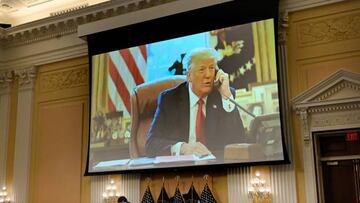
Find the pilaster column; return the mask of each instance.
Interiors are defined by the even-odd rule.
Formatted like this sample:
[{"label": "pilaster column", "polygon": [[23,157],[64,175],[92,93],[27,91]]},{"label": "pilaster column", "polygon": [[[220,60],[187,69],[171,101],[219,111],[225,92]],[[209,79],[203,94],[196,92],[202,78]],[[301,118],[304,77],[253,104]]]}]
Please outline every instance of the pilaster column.
[{"label": "pilaster column", "polygon": [[248,195],[248,188],[250,184],[251,173],[250,172],[250,167],[241,167],[237,168],[232,168],[228,169],[227,173],[228,187],[228,200],[229,202],[233,202],[250,203],[251,201]]},{"label": "pilaster column", "polygon": [[304,164],[305,183],[306,201],[309,202],[318,202],[317,187],[316,179],[315,158],[313,144],[310,127],[309,124],[311,118],[310,117],[308,111],[309,110],[305,107],[306,108],[301,108],[297,109],[297,114],[300,115],[301,123],[301,129],[303,141],[303,145],[304,163],[312,163],[310,164]]},{"label": "pilaster column", "polygon": [[131,173],[129,174],[121,174],[120,177],[120,194],[125,195],[130,202],[140,202],[140,174],[135,173]]},{"label": "pilaster column", "polygon": [[95,176],[91,177],[91,198],[90,202],[93,203],[104,203],[103,197],[102,195],[106,188],[106,185],[109,183],[108,176]]},{"label": "pilaster column", "polygon": [[279,26],[278,39],[278,58],[280,74],[279,80],[282,85],[283,90],[281,95],[283,103],[283,111],[281,112],[284,119],[284,123],[287,127],[283,132],[285,133],[284,138],[288,155],[291,162],[291,164],[287,165],[275,165],[270,167],[270,184],[272,195],[272,202],[286,203],[289,202],[296,203],[297,201],[296,185],[295,168],[295,160],[293,157],[293,144],[291,126],[291,108],[288,101],[289,96],[288,93],[287,68],[287,30],[289,25],[288,23],[289,19],[287,10],[280,14],[278,26]]},{"label": "pilaster column", "polygon": [[13,81],[13,71],[8,71],[6,72],[1,72],[0,75],[0,187],[5,186],[6,184],[6,172],[7,154],[8,136],[9,130],[10,108],[10,96],[10,85]]},{"label": "pilaster column", "polygon": [[15,147],[14,153],[13,192],[13,200],[17,203],[28,203],[29,179],[30,170],[31,148],[32,122],[33,106],[34,88],[36,72],[34,67],[26,69],[18,70],[15,71],[15,76],[18,80],[19,84],[18,94],[17,113],[16,124]]}]

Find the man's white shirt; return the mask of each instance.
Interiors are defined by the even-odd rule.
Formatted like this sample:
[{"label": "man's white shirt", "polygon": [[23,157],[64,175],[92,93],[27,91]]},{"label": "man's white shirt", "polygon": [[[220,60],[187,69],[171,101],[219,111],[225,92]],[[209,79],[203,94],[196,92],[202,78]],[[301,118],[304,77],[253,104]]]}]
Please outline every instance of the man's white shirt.
[{"label": "man's white shirt", "polygon": [[[198,109],[198,101],[199,99],[197,95],[192,91],[191,87],[191,83],[189,83],[189,89],[188,87],[189,95],[190,110],[189,129],[189,134],[188,143],[191,144],[196,143],[196,117]],[[222,98],[222,103],[223,109],[227,112],[231,112],[235,109],[235,105],[228,99],[226,99]],[[171,147],[171,155],[180,155],[180,153],[181,145],[185,142],[179,142],[177,143]],[[204,104],[203,102],[202,110],[205,117],[206,117],[206,108],[207,96],[203,98],[202,97]],[[233,97],[231,94],[231,98],[233,99]]]}]

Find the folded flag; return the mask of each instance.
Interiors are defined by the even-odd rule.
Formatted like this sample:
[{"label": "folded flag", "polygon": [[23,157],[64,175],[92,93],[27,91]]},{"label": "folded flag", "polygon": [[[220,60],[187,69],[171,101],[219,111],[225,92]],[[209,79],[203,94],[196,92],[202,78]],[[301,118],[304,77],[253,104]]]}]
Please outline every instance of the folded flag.
[{"label": "folded flag", "polygon": [[217,202],[214,197],[209,187],[208,186],[207,182],[201,194],[200,203],[217,203]]},{"label": "folded flag", "polygon": [[154,199],[151,193],[149,186],[148,186],[143,196],[141,203],[155,203]]}]

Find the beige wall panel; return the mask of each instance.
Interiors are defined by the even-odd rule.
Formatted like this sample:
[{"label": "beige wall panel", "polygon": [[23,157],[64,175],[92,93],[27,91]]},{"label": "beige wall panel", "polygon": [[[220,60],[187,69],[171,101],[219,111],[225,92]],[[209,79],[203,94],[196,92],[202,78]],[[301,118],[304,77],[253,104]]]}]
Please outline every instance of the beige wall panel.
[{"label": "beige wall panel", "polygon": [[[360,34],[359,30],[360,16],[360,1],[346,1],[338,3],[332,4],[290,13],[289,16],[289,27],[287,31],[288,61],[288,71],[289,91],[290,100],[338,70],[342,68],[356,72],[360,72]],[[304,172],[303,157],[303,141],[299,117],[293,112],[292,124],[294,141],[294,154],[296,173],[298,203],[305,203],[305,191]]]},{"label": "beige wall panel", "polygon": [[70,60],[49,64],[45,66],[39,70],[39,82],[37,92],[37,97],[39,102],[44,101],[56,100],[80,96],[88,95],[89,90],[88,83],[89,74],[88,61],[87,57],[81,57],[81,58]]},{"label": "beige wall panel", "polygon": [[76,203],[86,203],[90,202],[90,179],[83,176],[86,166],[88,131],[88,79],[89,75],[88,68],[88,57],[82,57],[69,60],[44,65],[38,68],[38,76],[35,97],[34,134],[32,142],[32,159],[31,170],[30,197],[31,203],[59,202]]},{"label": "beige wall panel", "polygon": [[82,161],[81,156],[82,140],[80,135],[83,133],[83,124],[84,103],[77,101],[67,103],[42,105],[39,107],[39,121],[40,125],[39,130],[38,143],[37,170],[35,175],[36,183],[35,198],[38,203],[56,202],[61,203],[65,202],[70,203],[79,203],[81,198],[81,178],[82,174],[81,165]]},{"label": "beige wall panel", "polygon": [[340,69],[344,69],[349,70],[355,72],[360,72],[360,55],[355,56],[341,58],[325,61],[320,61],[307,64],[302,64],[301,69],[302,73],[306,76],[304,76],[306,79],[306,84],[307,88],[309,88],[313,86],[323,79],[325,79],[333,73]]}]

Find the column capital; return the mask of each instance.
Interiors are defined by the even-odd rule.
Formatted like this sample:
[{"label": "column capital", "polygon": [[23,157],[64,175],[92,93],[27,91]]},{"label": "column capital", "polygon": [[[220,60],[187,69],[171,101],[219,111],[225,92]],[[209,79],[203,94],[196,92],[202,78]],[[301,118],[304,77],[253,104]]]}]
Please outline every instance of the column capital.
[{"label": "column capital", "polygon": [[0,94],[7,93],[10,91],[10,84],[13,82],[14,78],[14,71],[10,70],[6,71],[0,72]]},{"label": "column capital", "polygon": [[19,85],[19,89],[21,90],[25,90],[34,88],[34,84],[36,76],[36,69],[35,67],[32,67],[28,68],[16,70],[14,72],[15,77],[19,78],[18,79]]},{"label": "column capital", "polygon": [[279,45],[283,45],[286,44],[287,36],[287,30],[289,26],[289,18],[288,11],[285,10],[279,14],[278,25],[278,43]]}]

